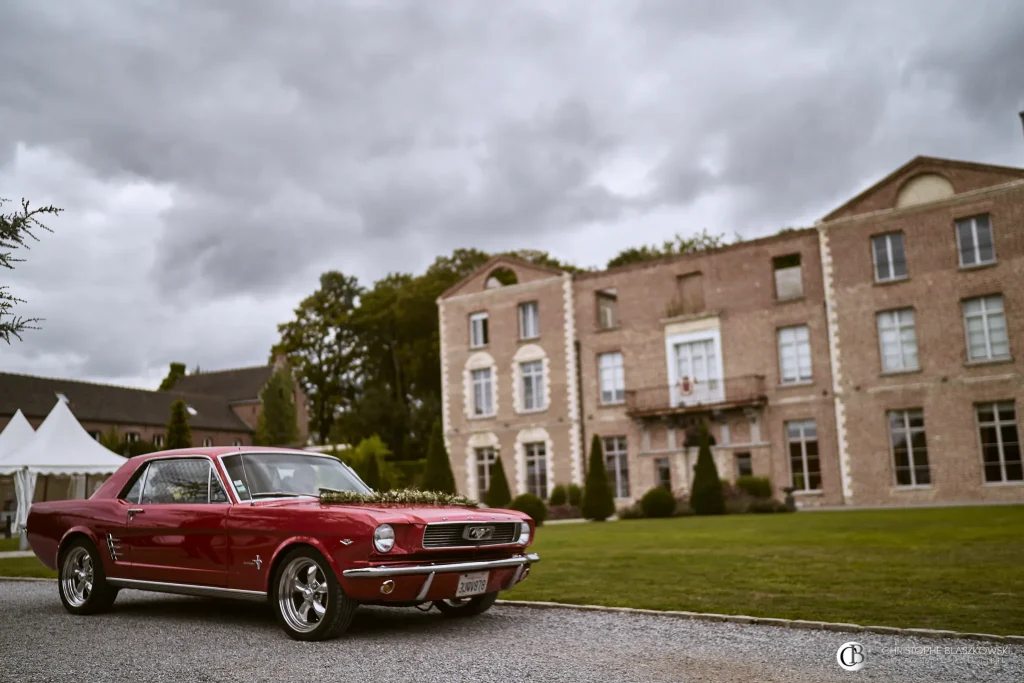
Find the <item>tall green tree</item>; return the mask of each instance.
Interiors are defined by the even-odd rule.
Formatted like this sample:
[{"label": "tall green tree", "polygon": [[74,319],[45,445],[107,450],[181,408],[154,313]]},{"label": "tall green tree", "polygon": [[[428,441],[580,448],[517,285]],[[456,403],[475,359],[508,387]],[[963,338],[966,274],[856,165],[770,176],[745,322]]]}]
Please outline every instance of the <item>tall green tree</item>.
[{"label": "tall green tree", "polygon": [[423,482],[423,490],[455,494],[457,492],[453,473],[443,437],[441,424],[440,420],[436,420],[431,433]]},{"label": "tall green tree", "polygon": [[172,404],[170,416],[167,428],[166,448],[169,450],[183,448],[188,448],[192,446],[191,437],[191,431],[188,421],[188,417],[187,406],[183,400],[179,399]]},{"label": "tall green tree", "polygon": [[[607,267],[612,268],[625,265],[650,261],[665,257],[698,252],[726,246],[730,243],[725,234],[711,235],[706,228],[700,233],[686,238],[677,234],[674,239],[664,241],[661,245],[647,245],[627,248],[614,257],[608,262]],[[741,236],[735,235],[734,241],[741,241]]]},{"label": "tall green tree", "polygon": [[589,463],[581,505],[581,512],[584,518],[602,522],[615,512],[614,501],[611,485],[605,462],[601,438],[595,434],[592,441]]},{"label": "tall green tree", "polygon": [[184,363],[172,362],[170,365],[168,374],[161,383],[157,390],[162,391],[171,391],[179,378],[186,376],[186,366]]},{"label": "tall green tree", "polygon": [[282,367],[274,372],[261,392],[262,407],[257,423],[255,441],[256,445],[275,446],[295,446],[299,440],[299,433],[297,421],[297,409],[294,396],[295,387],[288,368]]},{"label": "tall green tree", "polygon": [[706,423],[701,423],[698,429],[699,441],[699,451],[698,458],[695,468],[690,500],[690,504],[696,515],[716,515],[725,513],[724,491],[713,458],[710,445],[710,436]]},{"label": "tall green tree", "polygon": [[353,459],[356,463],[355,467],[366,484],[375,490],[381,491],[393,488],[393,477],[388,467],[387,458],[391,453],[387,446],[379,436],[375,434],[364,439],[356,446]]},{"label": "tall green tree", "polygon": [[271,358],[283,352],[294,371],[295,379],[305,392],[310,404],[309,427],[318,443],[327,443],[336,419],[343,413],[350,411],[357,396],[361,364],[365,352],[352,319],[363,291],[355,278],[336,271],[321,274],[319,288],[303,300],[295,310],[293,319],[278,326],[280,341],[271,349]]},{"label": "tall green tree", "polygon": [[[51,230],[39,220],[43,214],[56,215],[63,211],[53,206],[31,208],[28,200],[23,199],[19,210],[9,213],[0,211],[0,267],[13,270],[14,264],[25,260],[14,257],[14,249],[27,248],[26,239],[39,241],[34,233],[35,229]],[[24,318],[14,315],[13,311],[15,304],[26,303],[21,299],[15,297],[6,285],[0,285],[0,338],[9,344],[11,335],[21,340],[21,332],[32,329],[39,329],[33,324],[42,321],[38,318]],[[8,201],[0,198],[0,208]]]},{"label": "tall green tree", "polygon": [[499,456],[492,467],[491,472],[490,486],[485,497],[485,502],[489,507],[504,508],[508,506],[512,499],[511,493],[501,458]]}]

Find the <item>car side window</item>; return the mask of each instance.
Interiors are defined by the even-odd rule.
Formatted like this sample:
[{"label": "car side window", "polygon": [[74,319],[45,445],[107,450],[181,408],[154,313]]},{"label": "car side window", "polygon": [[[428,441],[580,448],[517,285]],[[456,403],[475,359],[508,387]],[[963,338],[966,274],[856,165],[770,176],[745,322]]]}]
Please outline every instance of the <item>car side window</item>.
[{"label": "car side window", "polygon": [[144,504],[193,504],[210,502],[210,461],[204,458],[178,458],[150,462],[140,502]]},{"label": "car side window", "polygon": [[127,493],[123,497],[123,499],[131,503],[139,503],[141,491],[145,475],[145,471],[148,467],[148,464],[142,467],[137,474],[133,484]]},{"label": "car side window", "polygon": [[209,490],[210,494],[209,501],[211,503],[228,503],[229,501],[228,497],[215,472],[214,468],[211,465],[209,473]]}]

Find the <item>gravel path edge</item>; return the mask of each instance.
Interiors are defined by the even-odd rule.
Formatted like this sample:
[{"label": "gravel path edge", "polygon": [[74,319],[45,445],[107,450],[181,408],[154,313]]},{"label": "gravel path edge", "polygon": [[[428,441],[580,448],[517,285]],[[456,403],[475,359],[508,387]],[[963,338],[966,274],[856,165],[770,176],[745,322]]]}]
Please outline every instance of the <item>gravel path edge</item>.
[{"label": "gravel path edge", "polygon": [[1003,635],[917,628],[904,628],[846,623],[760,617],[671,610],[658,610],[635,608],[572,604],[544,601],[498,600],[496,604],[541,609],[564,609],[647,615],[718,622],[776,626],[784,628],[822,630],[838,632],[864,632],[915,637],[960,639],[1007,643],[1024,645],[1024,635]]},{"label": "gravel path edge", "polygon": [[[613,613],[638,614],[674,618],[759,625],[770,625],[785,628],[821,630],[837,632],[864,632],[915,637],[959,639],[1006,643],[1024,645],[1024,635],[1002,635],[916,628],[904,628],[836,622],[787,619],[672,610],[654,610],[650,609],[562,603],[546,601],[498,600],[495,604],[540,609],[567,609],[581,611],[595,611]],[[55,582],[57,579],[38,577],[0,577],[0,581]]]}]

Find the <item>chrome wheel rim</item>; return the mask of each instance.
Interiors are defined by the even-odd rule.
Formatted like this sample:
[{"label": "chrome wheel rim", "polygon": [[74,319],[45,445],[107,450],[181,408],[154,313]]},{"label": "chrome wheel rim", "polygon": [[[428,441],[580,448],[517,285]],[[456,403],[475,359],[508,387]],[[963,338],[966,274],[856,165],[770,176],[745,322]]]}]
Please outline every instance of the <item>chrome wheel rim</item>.
[{"label": "chrome wheel rim", "polygon": [[318,627],[325,615],[328,602],[328,591],[327,578],[319,565],[310,558],[301,557],[293,560],[287,564],[281,573],[278,588],[278,600],[281,613],[288,625],[296,631],[306,633],[312,631]]},{"label": "chrome wheel rim", "polygon": [[61,586],[68,603],[75,607],[80,607],[86,603],[92,594],[94,583],[94,569],[91,556],[84,548],[79,546],[69,551],[63,563],[61,578]]}]

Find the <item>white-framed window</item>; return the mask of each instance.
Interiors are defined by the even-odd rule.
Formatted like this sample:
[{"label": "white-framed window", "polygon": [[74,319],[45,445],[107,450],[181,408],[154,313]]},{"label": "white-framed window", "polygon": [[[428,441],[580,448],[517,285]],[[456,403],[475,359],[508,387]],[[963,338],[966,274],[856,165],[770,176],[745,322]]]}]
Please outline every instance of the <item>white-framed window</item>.
[{"label": "white-framed window", "polygon": [[821,489],[820,463],[816,425],[815,420],[789,421],[785,423],[786,435],[790,461],[791,477],[791,486],[798,491],[817,491]]},{"label": "white-framed window", "polygon": [[163,447],[164,443],[164,434],[158,434],[153,437],[152,442],[154,446],[158,447]]},{"label": "white-framed window", "polygon": [[888,372],[918,369],[918,352],[916,338],[914,311],[910,308],[881,312],[877,313],[877,321],[881,358],[882,372]]},{"label": "white-framed window", "polygon": [[801,256],[798,252],[773,258],[773,267],[776,299],[780,301],[803,298]]},{"label": "white-framed window", "polygon": [[871,237],[876,282],[881,282],[898,280],[906,278],[908,274],[903,235],[903,232],[893,232]]},{"label": "white-framed window", "polygon": [[92,437],[95,441],[99,442],[100,441],[102,437],[102,433],[99,431],[92,431],[88,432],[90,437]]},{"label": "white-framed window", "polygon": [[923,412],[920,408],[908,410],[888,411],[891,450],[894,462],[896,486],[927,486],[931,484]]},{"label": "white-framed window", "polygon": [[469,319],[470,325],[470,348],[476,348],[486,346],[489,340],[488,329],[488,314],[485,312],[479,312],[470,315]]},{"label": "white-framed window", "polygon": [[969,267],[989,264],[995,262],[994,244],[991,223],[989,215],[985,214],[961,219],[956,221],[956,232],[960,267]]},{"label": "white-framed window", "polygon": [[598,327],[603,330],[614,329],[618,327],[619,322],[618,317],[617,292],[613,289],[597,291],[596,296],[598,320]]},{"label": "white-framed window", "polygon": [[546,444],[542,442],[533,442],[523,444],[525,456],[527,487],[527,492],[532,494],[546,501],[548,497],[547,463]]},{"label": "white-framed window", "polygon": [[780,328],[778,332],[778,340],[781,384],[787,384],[810,381],[812,377],[811,353],[809,339],[809,328],[805,325]]},{"label": "white-framed window", "polygon": [[474,416],[489,416],[494,414],[493,385],[492,371],[491,368],[485,368],[472,370],[471,375],[473,394],[473,412]]},{"label": "white-framed window", "polygon": [[202,440],[202,446],[205,447],[212,447],[213,445],[213,441],[212,437],[204,437]]},{"label": "white-framed window", "polygon": [[236,447],[241,447],[242,443],[241,439],[235,438],[232,445]]},{"label": "white-framed window", "polygon": [[968,351],[968,360],[973,361],[1009,358],[1009,344],[1002,295],[992,295],[964,300],[962,304]]},{"label": "white-framed window", "polygon": [[130,443],[135,443],[140,441],[140,434],[137,432],[125,432],[125,442]]},{"label": "white-framed window", "polygon": [[1021,445],[1015,404],[1012,400],[991,403],[977,404],[976,410],[983,461],[985,483],[1024,481],[1024,470],[1022,466]]},{"label": "white-framed window", "polygon": [[492,467],[497,460],[497,454],[495,448],[489,446],[474,449],[475,455],[478,495],[482,496],[488,492],[491,484]]},{"label": "white-framed window", "polygon": [[602,438],[604,451],[606,469],[612,484],[615,496],[619,498],[628,498],[630,494],[629,481],[629,470],[627,440],[625,436],[612,436]]},{"label": "white-framed window", "polygon": [[520,339],[531,339],[539,337],[539,326],[538,305],[536,301],[520,303],[518,308],[519,312],[519,319]]},{"label": "white-framed window", "polygon": [[625,398],[623,360],[622,352],[607,352],[598,355],[600,393],[600,400],[602,404],[614,404],[624,402]]},{"label": "white-framed window", "polygon": [[545,381],[544,364],[542,360],[520,363],[519,367],[523,392],[523,399],[522,410],[527,411],[538,411],[546,408],[545,397]]}]

